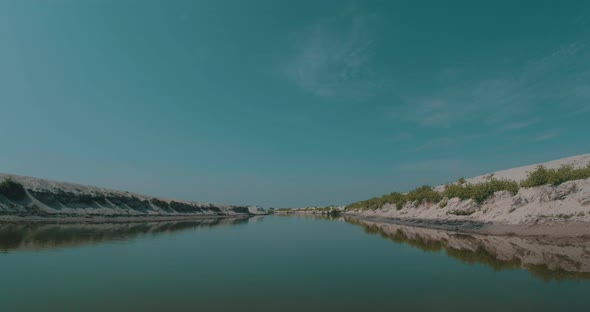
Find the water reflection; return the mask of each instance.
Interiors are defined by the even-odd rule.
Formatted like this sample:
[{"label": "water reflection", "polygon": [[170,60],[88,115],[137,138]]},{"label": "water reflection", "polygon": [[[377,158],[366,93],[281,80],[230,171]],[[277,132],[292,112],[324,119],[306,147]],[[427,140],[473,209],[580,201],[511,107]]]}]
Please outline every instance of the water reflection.
[{"label": "water reflection", "polygon": [[377,235],[397,243],[407,244],[413,247],[429,252],[445,252],[448,256],[470,264],[477,263],[487,265],[495,270],[518,269],[526,269],[534,276],[545,281],[558,280],[581,280],[590,279],[590,240],[584,239],[553,239],[545,237],[523,237],[468,234],[431,229],[407,226],[370,220],[351,218],[345,217],[346,222],[364,227],[366,233]]},{"label": "water reflection", "polygon": [[[36,223],[0,223],[0,252],[5,253],[15,250],[35,250],[77,246],[102,243],[112,241],[123,241],[146,235],[151,235],[181,231],[201,227],[210,227],[227,225],[244,224],[250,222],[249,218],[213,218],[209,219],[199,219],[176,221],[166,221],[119,223],[64,223],[58,224]],[[257,218],[254,222],[260,222]]]},{"label": "water reflection", "polygon": [[[583,280],[590,279],[590,239],[553,239],[545,237],[525,237],[466,234],[441,230],[407,226],[374,220],[351,218],[347,217],[301,216],[301,218],[326,219],[349,222],[363,227],[366,233],[381,236],[396,243],[405,244],[429,252],[444,252],[450,257],[469,264],[483,264],[496,270],[519,269],[526,269],[534,276],[546,281],[555,280]],[[249,223],[263,221],[262,216],[251,218],[220,218],[174,221],[164,221],[121,223],[86,223],[78,224],[66,223],[58,224],[36,223],[0,223],[0,254],[20,250],[37,250],[70,247],[97,244],[113,241],[124,241],[143,236],[174,232],[204,227],[214,227]]]}]

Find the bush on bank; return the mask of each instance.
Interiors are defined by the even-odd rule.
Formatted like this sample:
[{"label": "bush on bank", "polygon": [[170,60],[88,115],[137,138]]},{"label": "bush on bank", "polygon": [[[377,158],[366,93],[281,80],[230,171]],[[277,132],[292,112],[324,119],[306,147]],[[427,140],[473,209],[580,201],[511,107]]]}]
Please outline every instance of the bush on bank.
[{"label": "bush on bank", "polygon": [[527,178],[519,183],[511,180],[497,179],[492,178],[488,181],[475,184],[467,183],[465,179],[461,178],[455,183],[447,184],[442,192],[438,192],[431,187],[426,185],[417,188],[407,193],[394,192],[380,197],[376,197],[351,204],[346,207],[347,210],[353,209],[372,210],[381,208],[387,204],[394,204],[398,210],[402,209],[408,202],[428,203],[437,203],[441,202],[443,198],[458,198],[462,200],[472,199],[480,204],[496,192],[501,191],[507,191],[514,195],[516,195],[521,187],[525,188],[546,185],[552,185],[556,186],[568,181],[590,178],[590,163],[585,167],[576,169],[570,165],[564,165],[557,169],[548,169],[543,166],[538,166],[535,170],[528,173]]},{"label": "bush on bank", "polygon": [[521,182],[519,186],[526,187],[532,187],[544,185],[558,185],[567,181],[590,178],[590,162],[586,167],[575,169],[570,165],[564,165],[557,169],[548,169],[543,166],[539,166],[533,171],[529,173],[527,179]]}]

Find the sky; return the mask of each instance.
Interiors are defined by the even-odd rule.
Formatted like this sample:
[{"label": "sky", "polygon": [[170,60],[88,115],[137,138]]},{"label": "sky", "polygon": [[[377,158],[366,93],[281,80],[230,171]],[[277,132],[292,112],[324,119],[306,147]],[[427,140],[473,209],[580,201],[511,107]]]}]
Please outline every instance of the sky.
[{"label": "sky", "polygon": [[590,152],[590,1],[279,1],[49,0],[0,0],[0,172],[107,187],[157,196],[207,202],[274,207],[297,207],[348,203],[425,184],[435,185],[478,174]]}]

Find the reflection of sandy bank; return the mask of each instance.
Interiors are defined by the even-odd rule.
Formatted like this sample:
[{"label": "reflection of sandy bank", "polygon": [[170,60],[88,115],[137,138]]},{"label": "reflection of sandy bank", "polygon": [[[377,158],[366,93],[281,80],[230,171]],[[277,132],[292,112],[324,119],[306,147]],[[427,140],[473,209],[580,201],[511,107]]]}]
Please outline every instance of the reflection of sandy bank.
[{"label": "reflection of sandy bank", "polygon": [[90,244],[96,244],[111,241],[123,241],[146,235],[155,235],[161,233],[168,233],[202,227],[209,227],[247,223],[249,218],[214,218],[212,219],[203,219],[176,221],[120,223],[66,223],[58,224],[36,223],[8,223],[0,224],[0,252],[23,249],[28,250],[48,249],[64,247],[72,247]]},{"label": "reflection of sandy bank", "polygon": [[433,229],[408,226],[390,223],[352,218],[346,218],[347,222],[363,226],[366,232],[372,234],[378,234],[397,243],[403,243],[431,252],[445,251],[448,256],[458,259],[464,262],[485,264],[497,270],[519,268],[527,269],[535,276],[545,280],[562,279],[590,279],[590,240],[578,239],[564,239],[537,237],[496,236],[475,234],[464,234],[455,232]]}]

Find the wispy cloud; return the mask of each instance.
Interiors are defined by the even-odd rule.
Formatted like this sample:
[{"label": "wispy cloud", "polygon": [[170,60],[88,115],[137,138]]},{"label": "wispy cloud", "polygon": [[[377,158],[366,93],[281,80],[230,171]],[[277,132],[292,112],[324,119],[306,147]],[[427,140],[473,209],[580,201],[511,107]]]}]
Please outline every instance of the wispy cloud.
[{"label": "wispy cloud", "polygon": [[[426,176],[430,179],[435,176],[442,174],[446,179],[451,178],[458,174],[464,174],[473,173],[477,166],[472,162],[464,159],[454,158],[445,158],[439,159],[420,160],[399,162],[394,165],[392,169],[394,173],[402,175],[405,174],[410,173],[417,176]],[[424,183],[429,181],[420,180],[420,183]]]},{"label": "wispy cloud", "polygon": [[535,141],[544,141],[556,138],[559,136],[559,132],[555,131],[551,132],[549,132],[539,136],[535,138]]},{"label": "wispy cloud", "polygon": [[579,114],[583,114],[590,113],[590,81],[586,84],[578,86],[574,89],[573,96],[574,98],[579,100],[579,102],[575,109],[568,114],[570,116],[575,116]]},{"label": "wispy cloud", "polygon": [[384,80],[378,79],[370,64],[375,44],[367,24],[368,17],[360,14],[353,9],[348,9],[336,17],[324,19],[303,32],[294,54],[284,67],[287,77],[301,88],[317,96],[327,98],[344,98],[361,99],[371,95],[384,84]]},{"label": "wispy cloud", "polygon": [[[470,73],[468,69],[452,68],[444,70],[435,76],[450,81],[428,91],[421,90],[417,92],[400,94],[404,104],[391,106],[395,116],[425,127],[447,128],[462,122],[477,121],[484,125],[505,131],[523,129],[541,121],[534,115],[539,105],[553,105],[560,104],[561,111],[583,111],[590,99],[590,66],[586,66],[584,62],[590,62],[590,50],[585,42],[579,41],[562,46],[538,58],[531,59],[519,68],[510,68],[487,74],[485,78],[475,79],[479,74]],[[569,68],[573,69],[565,72]]]},{"label": "wispy cloud", "polygon": [[393,136],[392,141],[393,142],[397,143],[406,141],[412,138],[413,136],[411,133],[407,132],[400,132]]},{"label": "wispy cloud", "polygon": [[427,151],[436,150],[445,150],[449,149],[454,148],[461,145],[466,144],[474,140],[480,139],[485,135],[481,134],[472,133],[470,134],[466,134],[450,136],[446,136],[433,139],[425,141],[414,147],[408,151],[415,152]]},{"label": "wispy cloud", "polygon": [[568,114],[570,116],[575,116],[581,114],[585,114],[590,113],[590,103],[587,103],[589,104],[584,106],[580,106],[575,110],[573,111]]},{"label": "wispy cloud", "polygon": [[507,123],[501,126],[500,129],[506,131],[523,129],[535,124],[541,121],[540,117],[535,119],[523,120],[519,120]]},{"label": "wispy cloud", "polygon": [[[410,94],[400,95],[404,103],[401,109],[397,106],[393,109],[398,112],[397,116],[423,126],[434,127],[450,127],[457,123],[477,119],[487,124],[498,123],[504,123],[514,115],[528,112],[526,107],[530,101],[530,94],[519,93],[519,84],[509,79],[501,79],[497,78],[475,82],[469,81],[465,82],[457,81],[451,85],[437,89],[431,93],[425,92],[416,95]],[[523,104],[513,105],[515,101]]]},{"label": "wispy cloud", "polygon": [[414,150],[411,151],[416,151],[416,152],[425,150],[429,150],[437,148],[447,148],[456,144],[457,143],[457,139],[456,138],[448,137],[442,137],[444,138],[440,138],[433,140],[428,141],[412,149]]}]

